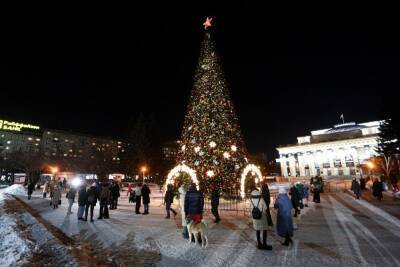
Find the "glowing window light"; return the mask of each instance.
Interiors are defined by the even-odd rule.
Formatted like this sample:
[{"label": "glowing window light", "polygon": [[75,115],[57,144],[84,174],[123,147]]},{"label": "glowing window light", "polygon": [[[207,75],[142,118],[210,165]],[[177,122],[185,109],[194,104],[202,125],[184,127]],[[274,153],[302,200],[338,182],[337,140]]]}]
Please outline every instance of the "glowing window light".
[{"label": "glowing window light", "polygon": [[211,148],[215,148],[216,147],[216,143],[213,141],[212,140],[209,144],[209,145]]},{"label": "glowing window light", "polygon": [[188,174],[196,185],[197,189],[199,189],[199,183],[197,178],[196,171],[192,169],[183,163],[176,166],[168,173],[166,182],[164,186],[164,190],[168,189],[167,188],[167,185],[172,183],[173,180],[179,173],[184,172]]},{"label": "glowing window light", "polygon": [[34,139],[31,137],[28,138],[29,142],[30,141]]},{"label": "glowing window light", "polygon": [[231,145],[231,150],[235,152],[237,151],[237,147],[235,145]]},{"label": "glowing window light", "polygon": [[245,181],[246,177],[249,172],[253,173],[256,175],[255,182],[258,183],[262,177],[262,176],[261,172],[259,168],[253,164],[248,164],[244,169],[241,176],[241,187],[240,192],[242,197],[245,197]]},{"label": "glowing window light", "polygon": [[230,154],[228,152],[224,152],[223,154],[224,158],[229,159],[230,158]]},{"label": "glowing window light", "polygon": [[194,148],[194,150],[197,154],[200,150],[200,147],[198,146]]}]

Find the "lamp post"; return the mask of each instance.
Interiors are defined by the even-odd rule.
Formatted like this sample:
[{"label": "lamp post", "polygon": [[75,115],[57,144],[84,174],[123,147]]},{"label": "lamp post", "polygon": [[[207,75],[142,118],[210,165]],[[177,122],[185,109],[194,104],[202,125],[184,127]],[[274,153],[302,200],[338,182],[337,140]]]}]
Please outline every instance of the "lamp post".
[{"label": "lamp post", "polygon": [[147,171],[147,167],[146,166],[142,166],[141,169],[143,177],[143,184],[145,181],[145,172]]},{"label": "lamp post", "polygon": [[374,168],[374,163],[370,161],[368,161],[367,164],[369,170],[369,174],[371,177],[372,173],[372,169]]},{"label": "lamp post", "polygon": [[56,177],[56,173],[57,174],[59,170],[58,167],[54,166],[56,167],[50,167],[50,170],[53,175],[55,181]]}]

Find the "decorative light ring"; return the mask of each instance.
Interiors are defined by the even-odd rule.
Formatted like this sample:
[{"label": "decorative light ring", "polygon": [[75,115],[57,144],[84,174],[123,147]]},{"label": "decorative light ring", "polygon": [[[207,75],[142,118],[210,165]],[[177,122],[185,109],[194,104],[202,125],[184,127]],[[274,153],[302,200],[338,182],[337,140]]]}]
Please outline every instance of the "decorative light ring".
[{"label": "decorative light ring", "polygon": [[190,176],[192,180],[196,185],[197,189],[199,189],[199,183],[197,178],[196,171],[184,164],[180,164],[176,166],[168,173],[166,182],[164,186],[164,190],[168,189],[167,188],[167,185],[172,183],[173,179],[177,176],[176,175],[182,172],[186,173]]},{"label": "decorative light ring", "polygon": [[241,184],[240,193],[243,199],[244,196],[245,198],[245,180],[248,173],[255,173],[256,176],[255,181],[257,184],[262,178],[262,174],[259,168],[253,164],[248,164],[244,169],[241,176]]}]

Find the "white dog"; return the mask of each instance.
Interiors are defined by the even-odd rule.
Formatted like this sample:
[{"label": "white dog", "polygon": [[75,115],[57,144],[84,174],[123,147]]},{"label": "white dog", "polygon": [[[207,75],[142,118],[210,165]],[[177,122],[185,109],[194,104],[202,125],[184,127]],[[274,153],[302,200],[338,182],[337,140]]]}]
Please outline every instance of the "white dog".
[{"label": "white dog", "polygon": [[208,225],[206,220],[204,219],[203,218],[201,222],[196,224],[194,221],[190,221],[187,225],[189,236],[189,245],[192,241],[192,233],[194,236],[195,242],[197,245],[198,241],[198,234],[199,232],[201,237],[202,243],[202,247],[205,248],[207,247],[208,243]]}]

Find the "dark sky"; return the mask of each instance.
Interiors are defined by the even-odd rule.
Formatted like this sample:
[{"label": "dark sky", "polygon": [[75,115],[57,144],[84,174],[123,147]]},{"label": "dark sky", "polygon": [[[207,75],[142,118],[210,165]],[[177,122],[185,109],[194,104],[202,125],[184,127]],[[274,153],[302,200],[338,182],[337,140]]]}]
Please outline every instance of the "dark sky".
[{"label": "dark sky", "polygon": [[[72,13],[60,16],[57,12],[49,16],[17,17],[7,23],[7,28],[2,34],[3,58],[0,62],[0,118],[39,124],[44,127],[117,137],[121,136],[129,121],[141,112],[156,115],[158,129],[165,141],[179,138],[203,35],[202,23],[205,15],[198,12],[154,13],[151,8],[120,13],[114,12],[88,13],[77,17]],[[284,13],[276,15],[272,9],[259,16],[256,7],[239,6],[236,11],[229,13],[208,12],[215,16],[215,27],[213,32],[245,140],[250,152],[266,152],[273,156],[275,146],[295,142],[297,136],[308,134],[310,130],[328,127],[339,122],[340,113],[344,113],[346,121],[362,122],[379,119],[386,98],[395,98],[399,85],[399,52],[398,30],[374,19],[359,18],[351,15],[345,20],[338,14],[333,22],[331,18],[324,20],[324,15],[305,24],[302,14],[294,16]]]}]

